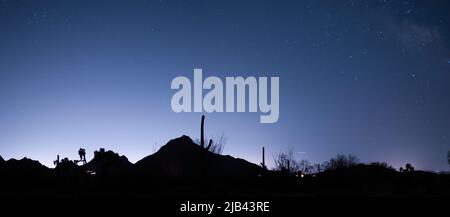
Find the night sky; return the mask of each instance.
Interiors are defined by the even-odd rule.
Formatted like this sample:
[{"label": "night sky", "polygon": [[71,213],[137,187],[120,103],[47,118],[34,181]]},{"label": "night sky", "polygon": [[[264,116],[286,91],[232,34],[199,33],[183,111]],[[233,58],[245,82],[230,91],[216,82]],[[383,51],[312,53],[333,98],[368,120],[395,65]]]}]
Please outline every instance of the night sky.
[{"label": "night sky", "polygon": [[4,159],[29,157],[50,166],[58,153],[76,160],[79,147],[86,147],[88,161],[94,150],[103,147],[126,155],[133,163],[155,151],[170,139],[186,134],[195,139],[199,137],[200,113],[173,113],[169,102],[175,91],[170,88],[171,80],[177,76],[193,77],[193,68],[202,68],[204,76],[255,76],[280,76],[280,115],[276,124],[259,124],[259,113],[211,113],[206,115],[206,135],[214,136],[224,133],[228,140],[223,153],[260,163],[261,146],[266,146],[268,162],[272,164],[272,155],[292,147],[298,159],[306,159],[314,163],[322,162],[337,154],[354,154],[363,162],[385,161],[397,168],[409,162],[419,169],[440,171],[449,169],[446,158],[450,143],[450,1],[364,0],[343,1],[150,1],[40,1],[0,0],[0,154]]}]

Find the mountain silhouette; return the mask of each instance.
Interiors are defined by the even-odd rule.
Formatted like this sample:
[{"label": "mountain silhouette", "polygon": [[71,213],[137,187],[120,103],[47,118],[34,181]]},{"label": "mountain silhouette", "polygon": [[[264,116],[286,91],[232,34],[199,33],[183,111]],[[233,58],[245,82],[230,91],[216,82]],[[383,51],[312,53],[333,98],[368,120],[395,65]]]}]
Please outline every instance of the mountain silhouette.
[{"label": "mountain silhouette", "polygon": [[156,153],[146,157],[139,161],[134,165],[135,170],[140,173],[173,176],[196,177],[238,177],[242,178],[251,177],[256,177],[261,171],[261,167],[242,159],[230,157],[229,155],[225,156],[211,152],[194,143],[190,137],[183,135],[181,137],[171,140],[165,145],[159,149]]},{"label": "mountain silhouette", "polygon": [[38,161],[30,159],[25,157],[20,160],[14,159],[6,160],[8,161],[1,160],[3,167],[1,167],[5,170],[3,172],[11,173],[24,174],[35,174],[48,172],[50,169],[43,165]]},{"label": "mountain silhouette", "polygon": [[39,185],[47,182],[50,178],[51,170],[37,161],[28,158],[24,158],[20,160],[15,159],[11,159],[6,161],[3,160],[0,164],[0,173],[2,178],[0,180],[0,191],[5,192],[11,192],[15,191],[18,192],[24,190],[25,186],[28,188],[34,188]]},{"label": "mountain silhouette", "polygon": [[407,195],[430,196],[450,196],[450,175],[417,171],[409,172],[399,172],[390,167],[374,164],[359,164],[349,167],[331,169],[313,174],[305,174],[266,170],[259,166],[245,160],[226,155],[216,154],[197,144],[189,137],[184,135],[170,141],[156,152],[133,164],[124,156],[109,150],[100,149],[94,153],[94,158],[84,165],[79,166],[75,162],[65,158],[57,162],[57,166],[51,170],[37,161],[26,158],[20,160],[12,159],[6,161],[0,157],[0,196],[36,196],[79,197],[113,196],[167,197],[233,195],[244,196],[248,195],[255,196],[267,195],[304,197],[309,196],[331,196],[335,195],[358,196],[397,196]]}]

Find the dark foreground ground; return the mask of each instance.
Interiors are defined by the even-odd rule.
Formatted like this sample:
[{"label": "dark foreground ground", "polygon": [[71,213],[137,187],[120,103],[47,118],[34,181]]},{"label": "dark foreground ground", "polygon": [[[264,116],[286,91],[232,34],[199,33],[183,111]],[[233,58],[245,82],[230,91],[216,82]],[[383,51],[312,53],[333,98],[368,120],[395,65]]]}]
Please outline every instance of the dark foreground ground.
[{"label": "dark foreground ground", "polygon": [[[310,175],[292,174],[264,170],[259,166],[240,159],[211,153],[194,144],[189,137],[184,136],[170,141],[157,152],[132,165],[125,157],[110,151],[97,152],[93,160],[79,167],[71,161],[60,162],[53,170],[42,165],[38,162],[29,159],[0,161],[0,184],[1,212],[11,211],[15,214],[27,213],[34,215],[91,215],[106,216],[110,215],[133,216],[209,216],[213,215],[238,216],[304,216],[324,214],[341,215],[377,215],[398,214],[404,215],[424,213],[428,216],[435,216],[434,213],[447,213],[450,196],[450,175],[419,171],[399,172],[381,165],[369,165],[361,164],[345,168],[340,168]],[[215,207],[209,211],[203,209],[207,205]]]},{"label": "dark foreground ground", "polygon": [[[31,177],[14,183],[3,183],[1,189],[2,209],[14,207],[15,212],[52,214],[76,213],[81,212],[87,215],[156,216],[297,216],[304,216],[324,214],[347,215],[359,215],[374,214],[383,216],[387,213],[404,215],[425,213],[429,216],[434,216],[441,212],[447,213],[448,203],[450,197],[449,176],[422,172],[403,173],[395,172],[387,174],[376,172],[379,168],[370,168],[362,166],[308,176],[302,178],[291,175],[269,173],[254,179],[233,179],[206,177],[195,179],[184,177],[160,178],[144,177],[125,179],[121,177],[86,177],[82,179],[71,179],[55,182],[44,180],[30,182]],[[187,204],[214,204],[214,211],[182,211],[182,205]],[[252,209],[250,204],[259,202],[268,204],[267,209]],[[235,206],[240,203],[241,209],[231,208],[231,203]],[[247,208],[242,207],[247,203]]]},{"label": "dark foreground ground", "polygon": [[[2,201],[2,213],[14,213],[14,215],[45,216],[278,216],[377,216],[447,216],[449,198],[421,197],[283,197],[272,196],[268,197],[235,197],[231,196],[201,197],[188,196],[184,197],[109,197],[67,198],[11,198]],[[252,201],[262,201],[271,203],[268,211],[247,211],[243,210],[231,212],[225,210],[223,205],[227,202],[249,202]],[[215,209],[212,213],[204,212],[181,212],[181,205],[188,202],[195,203],[207,203],[222,207],[222,209]]]}]

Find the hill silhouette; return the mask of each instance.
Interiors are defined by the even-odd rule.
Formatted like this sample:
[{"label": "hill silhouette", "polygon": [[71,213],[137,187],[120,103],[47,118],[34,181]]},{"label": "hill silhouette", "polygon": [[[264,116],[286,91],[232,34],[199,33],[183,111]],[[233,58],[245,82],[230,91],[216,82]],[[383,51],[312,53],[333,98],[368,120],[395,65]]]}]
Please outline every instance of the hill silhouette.
[{"label": "hill silhouette", "polygon": [[137,172],[147,174],[173,176],[180,176],[192,178],[197,177],[238,177],[242,178],[251,177],[255,177],[261,173],[261,167],[242,159],[233,158],[229,155],[225,156],[213,153],[194,143],[192,139],[184,135],[172,140],[162,147],[155,153],[142,159],[135,164],[134,167]]},{"label": "hill silhouette", "polygon": [[314,196],[411,196],[450,196],[450,176],[446,174],[440,174],[418,171],[399,172],[391,168],[381,165],[375,165],[357,164],[350,167],[331,169],[318,173],[307,175],[268,170],[242,159],[213,153],[200,145],[194,143],[190,137],[184,135],[169,141],[156,152],[133,164],[124,156],[114,152],[101,149],[94,154],[94,158],[87,163],[80,166],[66,158],[59,162],[55,168],[50,169],[36,161],[26,158],[20,160],[12,159],[6,161],[0,157],[0,196],[42,196],[61,197],[118,196],[131,196],[146,197],[169,196],[174,197],[199,195],[204,196],[216,196],[225,195],[309,197]]},{"label": "hill silhouette", "polygon": [[25,157],[19,160],[15,159],[10,159],[6,161],[2,160],[2,173],[6,176],[4,177],[19,176],[31,176],[36,175],[38,176],[46,173],[50,171],[50,169],[43,165],[38,161],[30,159]]},{"label": "hill silhouette", "polygon": [[2,161],[0,164],[0,172],[1,176],[0,183],[0,195],[6,196],[10,196],[29,195],[29,192],[34,191],[35,193],[43,191],[44,184],[50,184],[51,176],[51,170],[37,161],[28,158],[24,158],[19,160],[14,159],[10,159],[6,161]]}]

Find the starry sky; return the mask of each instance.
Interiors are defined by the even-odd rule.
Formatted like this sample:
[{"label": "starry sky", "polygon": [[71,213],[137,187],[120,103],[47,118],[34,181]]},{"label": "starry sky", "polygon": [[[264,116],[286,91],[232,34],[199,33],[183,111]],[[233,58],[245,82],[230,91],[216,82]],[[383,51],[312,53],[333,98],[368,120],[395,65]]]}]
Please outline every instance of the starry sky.
[{"label": "starry sky", "polygon": [[4,159],[30,157],[50,167],[57,154],[76,159],[79,147],[85,147],[90,159],[94,150],[103,147],[126,155],[132,163],[152,153],[169,140],[185,134],[195,138],[199,137],[200,113],[173,113],[170,104],[171,96],[176,92],[170,88],[171,80],[177,76],[186,76],[192,79],[194,68],[203,68],[203,76],[280,76],[280,118],[276,124],[259,124],[259,113],[211,113],[206,116],[206,134],[213,137],[223,133],[228,140],[223,152],[259,164],[262,145],[266,147],[267,162],[271,165],[273,154],[293,148],[297,159],[306,159],[313,163],[322,162],[339,153],[356,155],[362,162],[385,161],[397,168],[409,162],[419,169],[440,171],[449,169],[445,156],[450,148],[450,2],[445,0],[419,1],[402,0],[278,1],[111,1],[46,1],[0,0],[0,154]]}]

